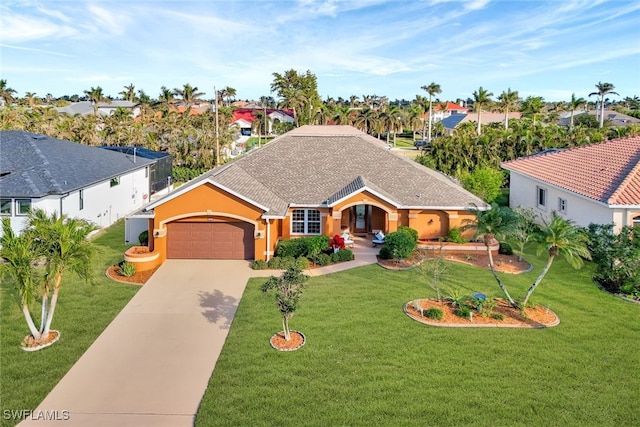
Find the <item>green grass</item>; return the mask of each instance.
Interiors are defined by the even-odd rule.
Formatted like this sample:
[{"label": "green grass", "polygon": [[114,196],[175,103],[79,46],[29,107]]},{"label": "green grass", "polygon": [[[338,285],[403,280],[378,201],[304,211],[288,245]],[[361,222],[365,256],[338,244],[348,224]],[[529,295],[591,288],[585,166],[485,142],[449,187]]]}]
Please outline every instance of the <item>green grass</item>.
[{"label": "green grass", "polygon": [[[279,352],[269,348],[269,337],[282,328],[273,297],[258,290],[263,279],[250,280],[195,420],[198,426],[344,425],[353,426],[477,425],[488,426],[545,425],[582,426],[639,425],[640,367],[640,306],[620,300],[598,289],[590,280],[591,265],[577,272],[559,259],[531,299],[554,310],[561,319],[560,325],[549,329],[457,328],[430,327],[412,320],[401,311],[408,300],[436,295],[416,270],[391,272],[375,265],[310,279],[290,327],[304,332],[308,343],[296,352]],[[470,293],[479,291],[491,296],[501,296],[489,272],[450,262],[443,287],[459,287]],[[544,260],[528,254],[536,268],[528,274],[503,276],[513,296],[520,298],[541,268]]]},{"label": "green grass", "polygon": [[[29,331],[18,304],[17,292],[7,275],[0,285],[0,412],[34,409],[52,389],[140,288],[136,286],[117,283],[106,278],[105,273],[107,267],[121,261],[126,247],[123,242],[124,222],[120,221],[94,239],[97,249],[94,265],[95,284],[86,284],[70,273],[64,277],[52,327],[62,333],[59,341],[45,349],[31,353],[22,351],[19,344]],[[2,426],[14,425],[17,420],[7,420],[3,415],[0,422]],[[40,307],[33,307],[34,318],[38,319]],[[65,408],[50,408],[61,410]]]}]

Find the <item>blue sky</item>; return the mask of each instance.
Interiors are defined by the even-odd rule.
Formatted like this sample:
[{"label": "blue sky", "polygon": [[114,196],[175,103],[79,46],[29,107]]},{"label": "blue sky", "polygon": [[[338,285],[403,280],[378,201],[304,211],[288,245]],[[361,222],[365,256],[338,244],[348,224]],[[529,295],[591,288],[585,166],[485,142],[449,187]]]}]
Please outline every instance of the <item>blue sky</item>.
[{"label": "blue sky", "polygon": [[293,69],[303,72],[309,70],[317,76],[321,98],[375,95],[414,100],[416,94],[427,95],[419,88],[434,81],[442,86],[441,99],[467,98],[481,86],[497,95],[508,88],[519,91],[521,96],[542,96],[548,101],[568,100],[572,92],[586,98],[598,81],[613,83],[621,97],[640,95],[640,1],[602,1],[596,0],[516,1],[468,0],[393,1],[371,0],[345,1],[330,0],[232,1],[137,1],[22,1],[2,0],[0,7],[0,77],[22,97],[26,91],[57,96],[78,94],[99,85],[107,95],[116,96],[130,83],[155,98],[163,85],[171,89],[189,83],[213,99],[214,89],[229,86],[237,89],[237,99],[256,99],[271,92],[272,73]]}]

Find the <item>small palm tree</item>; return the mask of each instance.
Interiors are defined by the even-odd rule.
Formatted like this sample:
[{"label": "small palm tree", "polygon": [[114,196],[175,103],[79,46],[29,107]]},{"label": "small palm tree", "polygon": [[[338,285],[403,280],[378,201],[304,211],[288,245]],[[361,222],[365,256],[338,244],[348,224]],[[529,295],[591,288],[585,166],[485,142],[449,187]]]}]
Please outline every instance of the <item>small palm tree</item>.
[{"label": "small palm tree", "polygon": [[201,98],[205,94],[202,92],[198,92],[198,87],[193,87],[188,83],[184,84],[182,89],[178,88],[174,88],[173,93],[176,96],[180,97],[185,104],[185,116],[189,115],[190,110],[195,101]]},{"label": "small palm tree", "polygon": [[4,105],[7,106],[14,102],[15,99],[14,96],[17,92],[14,89],[7,86],[7,80],[5,79],[0,79],[0,99],[4,100]]},{"label": "small palm tree", "polygon": [[440,85],[433,82],[427,86],[422,86],[421,89],[425,90],[429,95],[429,107],[428,128],[428,140],[431,141],[432,131],[432,98],[434,95],[442,93]]},{"label": "small palm tree", "polygon": [[494,266],[493,257],[490,246],[497,240],[504,239],[515,224],[516,218],[512,211],[508,208],[499,206],[494,202],[489,210],[483,210],[476,208],[469,209],[475,216],[475,220],[465,220],[462,230],[473,229],[475,232],[476,237],[481,237],[486,247],[490,269],[499,286],[512,306],[516,307],[517,305],[510,295],[506,287],[498,276]]},{"label": "small palm tree", "polygon": [[605,100],[605,96],[609,94],[616,95],[620,95],[614,91],[615,87],[612,83],[605,83],[599,82],[595,85],[598,90],[589,94],[590,97],[596,95],[600,97],[600,109],[599,126],[601,129],[604,125],[604,116]]},{"label": "small palm tree", "polygon": [[577,99],[575,93],[572,93],[571,99],[567,104],[567,108],[569,109],[570,113],[570,129],[574,129],[574,112],[579,108],[585,105],[587,101],[583,98],[582,97],[578,98]]},{"label": "small palm tree", "polygon": [[36,274],[34,267],[35,262],[39,259],[41,254],[34,250],[35,244],[35,236],[26,232],[21,235],[16,235],[13,230],[9,218],[2,218],[2,236],[0,239],[0,257],[6,261],[0,264],[2,272],[7,274],[13,278],[17,285],[20,298],[20,306],[31,334],[35,340],[40,340],[41,336],[41,332],[34,322],[29,307],[34,301],[37,296],[40,296],[41,290],[38,284],[39,280]]},{"label": "small palm tree", "polygon": [[539,244],[538,249],[538,255],[546,250],[548,254],[548,259],[542,271],[528,290],[521,304],[525,307],[531,295],[535,290],[548,272],[556,256],[562,255],[572,267],[577,269],[581,267],[583,263],[583,258],[588,259],[592,259],[587,246],[589,238],[582,228],[575,225],[572,221],[562,218],[555,212],[553,212],[552,220],[541,227],[536,237]]},{"label": "small palm tree", "polygon": [[98,107],[100,103],[105,102],[110,103],[110,100],[104,96],[102,88],[99,86],[95,88],[93,87],[89,90],[85,90],[84,93],[88,96],[89,100],[92,104],[94,109],[94,115],[97,116],[98,114]]}]

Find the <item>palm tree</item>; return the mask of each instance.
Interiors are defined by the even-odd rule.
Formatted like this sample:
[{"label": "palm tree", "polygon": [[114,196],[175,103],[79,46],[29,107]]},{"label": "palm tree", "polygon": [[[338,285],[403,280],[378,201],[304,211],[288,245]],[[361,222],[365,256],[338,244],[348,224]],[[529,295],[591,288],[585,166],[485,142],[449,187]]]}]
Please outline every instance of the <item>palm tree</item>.
[{"label": "palm tree", "polygon": [[511,297],[507,289],[497,274],[494,266],[493,257],[490,246],[497,240],[504,239],[515,224],[516,218],[512,211],[508,208],[499,206],[494,202],[489,210],[481,210],[477,208],[472,208],[468,210],[475,216],[475,220],[464,220],[465,225],[461,228],[464,230],[470,229],[474,230],[477,237],[481,237],[486,247],[490,269],[499,286],[505,295],[510,304],[515,307],[516,303]]},{"label": "palm tree", "polygon": [[188,83],[184,84],[182,89],[178,88],[174,88],[173,93],[176,96],[180,97],[185,104],[185,116],[189,114],[191,108],[195,101],[201,97],[206,93],[198,92],[198,87],[193,87]]},{"label": "palm tree", "polygon": [[536,239],[539,243],[538,254],[546,250],[548,254],[548,259],[542,271],[528,290],[522,303],[525,307],[530,297],[549,270],[556,256],[562,255],[571,266],[577,269],[581,267],[583,263],[582,258],[590,259],[591,257],[587,245],[589,238],[582,228],[578,227],[570,220],[565,219],[561,217],[555,212],[553,212],[552,220],[541,227]]},{"label": "palm tree", "polygon": [[498,97],[498,105],[500,109],[504,111],[505,115],[504,125],[505,129],[508,129],[509,119],[509,112],[514,110],[516,108],[520,98],[519,99],[518,91],[512,91],[509,87],[507,90],[502,92]]},{"label": "palm tree", "polygon": [[431,141],[432,131],[432,98],[434,95],[442,93],[440,85],[433,82],[427,86],[422,86],[421,89],[425,90],[429,95],[429,107],[428,128],[428,140]]},{"label": "palm tree", "polygon": [[14,102],[15,99],[14,96],[17,92],[13,89],[7,86],[7,80],[5,79],[0,79],[0,97],[3,101],[5,106],[7,106]]},{"label": "palm tree", "polygon": [[532,117],[534,126],[535,126],[537,117],[542,116],[546,105],[545,106],[544,98],[539,96],[533,97],[534,96],[529,96],[522,102],[521,109],[523,116],[528,117]]},{"label": "palm tree", "polygon": [[124,86],[124,90],[119,93],[119,94],[123,96],[123,99],[131,102],[135,102],[136,100],[136,96],[135,87],[132,82],[131,84]]},{"label": "palm tree", "polygon": [[52,290],[50,307],[46,310],[46,319],[41,328],[42,337],[47,338],[56,307],[63,276],[67,270],[72,271],[85,280],[90,280],[92,275],[91,264],[93,253],[93,244],[87,240],[88,235],[97,228],[84,220],[70,218],[64,215],[59,215],[55,212],[49,216],[46,212],[40,209],[35,209],[29,212],[27,233],[33,233],[37,236],[36,245],[37,251],[43,254],[46,261],[45,269],[43,298],[48,298],[48,294]]},{"label": "palm tree", "polygon": [[166,113],[168,113],[170,107],[175,101],[174,95],[172,91],[165,86],[161,86],[161,91],[158,97],[158,101],[160,102],[162,110]]},{"label": "palm tree", "polygon": [[35,324],[32,317],[29,306],[40,293],[36,271],[33,266],[41,255],[34,250],[36,236],[30,233],[24,233],[21,235],[16,235],[13,230],[9,218],[2,218],[2,237],[0,237],[0,257],[6,261],[0,264],[3,273],[7,273],[13,278],[17,285],[20,298],[20,306],[32,337],[37,341],[41,339],[41,332]]},{"label": "palm tree", "polygon": [[605,99],[605,95],[611,94],[612,95],[620,95],[614,91],[615,87],[612,83],[604,83],[600,82],[596,85],[597,91],[589,94],[589,96],[596,95],[600,97],[600,115],[599,126],[601,129],[604,125],[604,117]]},{"label": "palm tree", "polygon": [[104,96],[102,88],[99,86],[95,88],[93,87],[89,90],[85,90],[84,93],[88,96],[89,100],[92,104],[94,109],[94,115],[98,117],[98,109],[99,103],[104,102],[110,103],[110,100]]},{"label": "palm tree", "polygon": [[570,129],[574,129],[574,112],[579,108],[585,105],[587,101],[583,98],[582,97],[578,98],[577,99],[575,93],[572,93],[571,99],[567,104],[567,108],[569,109],[570,113]]},{"label": "palm tree", "polygon": [[487,91],[481,86],[478,90],[473,92],[474,102],[473,107],[477,113],[477,135],[481,135],[481,117],[482,109],[487,106],[492,102],[491,97],[493,93]]},{"label": "palm tree", "polygon": [[226,98],[226,105],[229,106],[230,104],[230,100],[235,97],[237,92],[236,89],[228,86],[221,90],[223,91],[220,92],[224,93],[223,100]]}]

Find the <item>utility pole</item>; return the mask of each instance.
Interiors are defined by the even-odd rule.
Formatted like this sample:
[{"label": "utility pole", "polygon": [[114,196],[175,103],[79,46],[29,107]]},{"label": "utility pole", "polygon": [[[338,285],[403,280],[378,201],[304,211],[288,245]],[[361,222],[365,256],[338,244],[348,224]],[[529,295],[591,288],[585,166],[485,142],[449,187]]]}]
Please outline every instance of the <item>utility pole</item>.
[{"label": "utility pole", "polygon": [[216,166],[220,166],[220,158],[219,137],[219,130],[218,107],[218,93],[215,86],[214,85],[215,99],[215,122],[216,144]]}]

